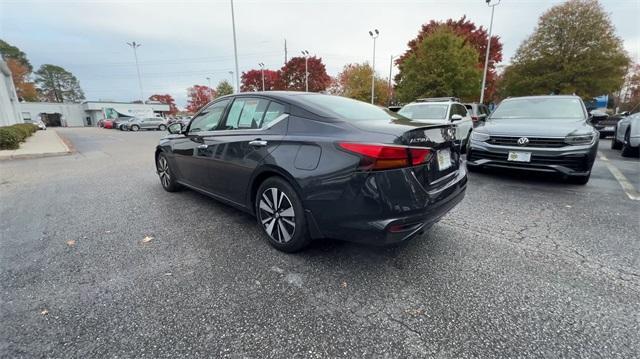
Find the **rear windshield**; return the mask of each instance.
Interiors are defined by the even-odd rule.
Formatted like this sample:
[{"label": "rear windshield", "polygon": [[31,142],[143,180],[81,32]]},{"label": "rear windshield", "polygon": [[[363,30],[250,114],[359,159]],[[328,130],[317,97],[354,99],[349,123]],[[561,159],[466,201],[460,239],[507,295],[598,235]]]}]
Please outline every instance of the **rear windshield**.
[{"label": "rear windshield", "polygon": [[448,104],[411,104],[403,107],[398,113],[403,116],[412,119],[446,119],[447,117]]},{"label": "rear windshield", "polygon": [[330,114],[336,118],[348,121],[360,121],[383,120],[398,119],[403,117],[384,108],[360,101],[338,96],[325,95],[319,94],[308,94],[297,98],[306,103],[311,107],[318,108],[321,112]]},{"label": "rear windshield", "polygon": [[555,119],[581,119],[585,117],[582,105],[581,100],[577,98],[523,98],[519,99],[512,99],[503,101],[493,113],[491,119],[518,119],[522,118]]}]

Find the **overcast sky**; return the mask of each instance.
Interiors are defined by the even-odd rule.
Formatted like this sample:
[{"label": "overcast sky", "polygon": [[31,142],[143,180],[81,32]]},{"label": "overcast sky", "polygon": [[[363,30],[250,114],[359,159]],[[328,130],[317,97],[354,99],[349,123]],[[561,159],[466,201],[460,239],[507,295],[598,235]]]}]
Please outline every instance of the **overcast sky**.
[{"label": "overcast sky", "polygon": [[[35,68],[45,63],[60,65],[77,75],[88,100],[106,100],[129,101],[137,99],[139,93],[132,50],[125,43],[133,41],[143,43],[138,52],[141,66],[145,98],[154,93],[171,93],[182,107],[186,101],[186,88],[194,84],[207,85],[206,77],[211,77],[214,84],[223,79],[232,79],[228,72],[234,70],[230,1],[103,0],[57,1],[0,0],[0,38],[25,51]],[[477,24],[489,27],[490,11],[483,0],[365,1],[350,0],[334,1],[251,1],[235,0],[235,10],[240,72],[257,67],[258,62],[264,62],[267,68],[278,69],[284,64],[284,39],[286,39],[289,57],[298,55],[303,48],[322,58],[330,75],[335,76],[346,63],[370,61],[372,56],[372,41],[367,33],[369,29],[379,28],[380,35],[377,41],[376,70],[384,76],[388,76],[390,56],[403,53],[409,40],[415,37],[422,24],[432,20],[457,19],[464,15]],[[493,33],[502,39],[506,64],[520,43],[533,31],[540,14],[560,0],[504,0],[496,9]],[[631,56],[638,62],[640,47],[640,0],[602,0],[602,4],[611,17]]]}]

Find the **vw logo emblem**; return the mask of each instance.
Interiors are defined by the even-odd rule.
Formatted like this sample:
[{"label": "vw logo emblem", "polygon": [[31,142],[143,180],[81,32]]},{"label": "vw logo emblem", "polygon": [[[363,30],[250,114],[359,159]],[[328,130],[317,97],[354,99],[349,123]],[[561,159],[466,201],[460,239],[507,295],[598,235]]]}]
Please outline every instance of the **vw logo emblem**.
[{"label": "vw logo emblem", "polygon": [[529,143],[529,139],[526,137],[522,137],[517,140],[517,144],[521,146],[525,146]]}]

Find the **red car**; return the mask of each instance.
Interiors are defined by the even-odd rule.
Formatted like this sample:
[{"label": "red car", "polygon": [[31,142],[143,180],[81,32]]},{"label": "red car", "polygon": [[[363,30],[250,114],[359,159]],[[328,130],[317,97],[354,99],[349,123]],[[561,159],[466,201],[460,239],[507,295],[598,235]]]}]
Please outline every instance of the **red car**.
[{"label": "red car", "polygon": [[104,119],[106,120],[102,120],[102,125],[101,127],[108,129],[112,129],[114,124],[114,120],[110,119]]}]

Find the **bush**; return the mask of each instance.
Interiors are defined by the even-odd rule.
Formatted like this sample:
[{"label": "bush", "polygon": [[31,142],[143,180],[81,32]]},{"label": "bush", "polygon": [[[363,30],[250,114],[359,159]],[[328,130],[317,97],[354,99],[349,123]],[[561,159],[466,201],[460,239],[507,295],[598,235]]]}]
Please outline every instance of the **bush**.
[{"label": "bush", "polygon": [[9,126],[0,127],[0,150],[9,150],[18,149],[20,143],[37,131],[37,126],[32,124],[25,123],[23,124],[17,124]]}]

